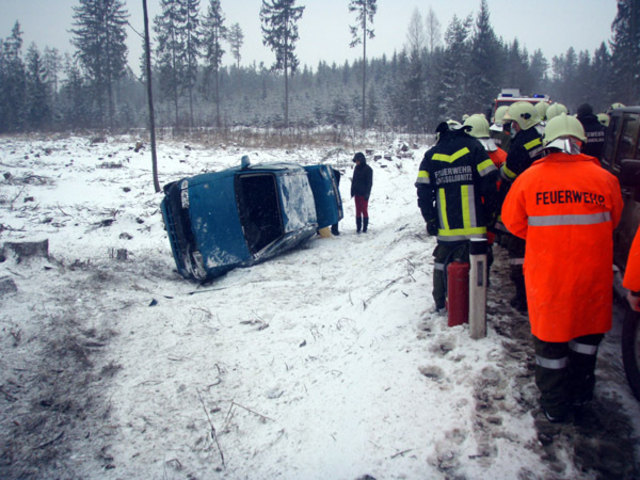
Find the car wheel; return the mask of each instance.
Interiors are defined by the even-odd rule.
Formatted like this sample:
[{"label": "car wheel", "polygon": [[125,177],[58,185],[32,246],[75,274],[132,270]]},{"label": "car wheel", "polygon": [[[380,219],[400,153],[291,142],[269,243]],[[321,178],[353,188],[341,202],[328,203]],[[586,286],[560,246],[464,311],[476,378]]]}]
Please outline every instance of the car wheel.
[{"label": "car wheel", "polygon": [[636,399],[640,400],[640,313],[627,309],[623,324],[622,339],[622,351],[623,363],[628,382]]}]

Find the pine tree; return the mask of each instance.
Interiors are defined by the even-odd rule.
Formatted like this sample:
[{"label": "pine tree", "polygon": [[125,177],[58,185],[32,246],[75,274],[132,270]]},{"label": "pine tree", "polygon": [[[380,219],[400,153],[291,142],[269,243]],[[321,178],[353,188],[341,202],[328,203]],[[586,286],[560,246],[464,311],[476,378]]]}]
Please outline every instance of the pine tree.
[{"label": "pine tree", "polygon": [[611,63],[611,55],[604,41],[595,52],[593,56],[591,77],[593,77],[594,92],[595,96],[593,103],[594,110],[604,112],[615,101],[612,95],[612,84],[613,78],[610,73],[613,69]]},{"label": "pine tree", "polygon": [[185,69],[184,56],[185,43],[181,28],[185,20],[185,13],[179,0],[161,0],[162,13],[154,18],[157,46],[155,53],[157,66],[159,70],[159,80],[162,93],[173,101],[174,111],[174,126],[179,127],[179,99],[182,86],[182,77]]},{"label": "pine tree", "polygon": [[216,113],[216,123],[217,127],[221,127],[220,110],[219,73],[222,57],[225,52],[221,44],[222,40],[227,37],[227,29],[224,25],[224,16],[221,11],[220,0],[210,0],[208,11],[203,23],[204,31],[204,56],[208,64],[208,70],[214,74]]},{"label": "pine tree", "polygon": [[468,39],[472,22],[471,15],[462,21],[454,14],[445,34],[446,47],[442,62],[442,69],[439,73],[440,77],[440,83],[437,94],[442,98],[438,109],[439,119],[454,119],[460,121],[463,114],[467,113],[467,96],[466,87],[468,83],[467,68],[469,61],[470,51]]},{"label": "pine tree", "polygon": [[23,40],[19,22],[15,21],[11,35],[2,42],[0,75],[0,104],[2,108],[0,112],[0,132],[7,131],[19,131],[24,128],[25,116],[25,104],[26,84],[25,69],[21,54]]},{"label": "pine tree", "polygon": [[43,62],[46,73],[46,77],[51,91],[54,95],[58,92],[59,85],[58,84],[60,71],[62,67],[62,58],[57,48],[44,47]]},{"label": "pine tree", "polygon": [[199,4],[200,0],[182,0],[185,13],[185,21],[183,27],[184,44],[185,48],[184,53],[185,57],[183,62],[185,67],[182,78],[182,82],[183,88],[187,90],[189,99],[190,117],[190,126],[194,127],[193,100],[193,90],[197,80],[198,64],[198,60],[201,55],[202,42],[199,15]]},{"label": "pine tree", "polygon": [[367,38],[372,39],[375,37],[374,30],[368,26],[373,23],[373,19],[377,11],[377,0],[350,0],[348,8],[350,12],[357,12],[356,23],[357,24],[350,26],[352,40],[349,47],[354,47],[360,44],[363,44],[362,71],[362,129],[366,128],[366,114],[365,110],[366,86],[366,71],[367,61],[366,50]]},{"label": "pine tree", "polygon": [[126,29],[128,15],[122,0],[79,0],[79,6],[73,8],[74,27],[71,31],[74,35],[72,42],[77,49],[76,53],[93,86],[100,113],[102,114],[105,94],[107,99],[109,127],[113,128],[115,111],[113,87],[119,78],[124,74],[127,63]]},{"label": "pine tree", "polygon": [[503,51],[506,57],[506,61],[504,81],[504,87],[511,88],[518,88],[523,95],[531,95],[531,79],[528,75],[529,65],[528,55],[527,51],[520,48],[520,43],[516,37],[511,44],[505,47]]},{"label": "pine tree", "polygon": [[532,94],[538,93],[542,94],[548,91],[549,87],[549,83],[548,72],[549,64],[547,60],[540,49],[536,49],[531,57],[529,68],[530,75],[534,82],[532,90]]},{"label": "pine tree", "polygon": [[640,63],[640,0],[617,0],[618,8],[617,14],[612,24],[613,36],[611,43],[613,70],[612,75],[614,79],[613,85],[614,93],[617,97],[616,102],[636,104],[640,102],[640,71],[638,67]]},{"label": "pine tree", "polygon": [[240,51],[242,47],[244,40],[244,36],[240,26],[238,23],[234,23],[231,27],[228,33],[228,40],[230,47],[231,53],[233,57],[236,61],[236,67],[239,68],[240,67],[241,53]]},{"label": "pine tree", "polygon": [[490,22],[490,15],[486,0],[482,0],[479,12],[476,19],[474,32],[471,42],[471,55],[469,68],[470,73],[468,113],[484,113],[491,104],[491,100],[495,98],[501,87],[502,74],[502,67],[505,61],[502,57],[502,48]]},{"label": "pine tree", "polygon": [[295,7],[296,0],[262,0],[260,15],[263,37],[263,44],[271,47],[277,57],[273,69],[283,71],[285,84],[284,119],[285,128],[289,126],[289,74],[295,72],[299,63],[298,59],[294,52],[295,48],[295,43],[299,38],[297,22],[302,16],[305,7]]},{"label": "pine tree", "polygon": [[26,76],[26,94],[27,122],[31,129],[39,130],[49,124],[51,109],[47,84],[46,71],[42,58],[35,44],[31,44],[27,52],[26,63],[27,63]]},{"label": "pine tree", "polygon": [[60,92],[60,102],[61,114],[63,118],[63,125],[68,128],[86,127],[90,125],[92,114],[91,103],[91,88],[86,84],[85,79],[81,73],[77,60],[67,54],[65,58],[65,65],[64,69],[65,77]]}]

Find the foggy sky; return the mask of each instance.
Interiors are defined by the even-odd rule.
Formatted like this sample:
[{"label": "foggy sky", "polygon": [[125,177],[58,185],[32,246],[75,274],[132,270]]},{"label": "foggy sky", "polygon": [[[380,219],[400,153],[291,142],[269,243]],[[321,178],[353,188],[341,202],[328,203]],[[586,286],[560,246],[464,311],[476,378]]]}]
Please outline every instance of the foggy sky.
[{"label": "foggy sky", "polygon": [[[488,0],[491,22],[497,36],[510,43],[516,36],[522,47],[526,47],[530,54],[540,48],[549,62],[553,56],[563,54],[572,46],[578,51],[586,50],[592,53],[603,42],[611,39],[611,24],[617,12],[616,0]],[[362,47],[349,48],[350,38],[349,25],[355,24],[355,14],[347,12],[349,0],[298,0],[297,5],[307,7],[299,24],[300,38],[295,47],[300,63],[315,69],[320,60],[340,64],[362,56]],[[58,48],[61,53],[73,53],[74,49],[70,43],[73,7],[79,5],[78,0],[0,0],[0,39],[9,36],[16,20],[20,21],[24,42],[23,53],[33,41],[41,51],[46,46]],[[375,38],[367,42],[367,58],[378,58],[385,54],[389,58],[407,44],[407,31],[411,16],[417,7],[424,18],[431,6],[440,22],[443,35],[454,14],[462,19],[471,13],[475,19],[481,0],[378,0],[378,11],[374,18]],[[264,62],[268,67],[274,62],[275,56],[262,42],[259,17],[261,0],[220,0],[227,27],[239,22],[245,37],[241,53],[241,65]],[[126,7],[131,16],[129,20],[133,28],[127,27],[130,66],[137,72],[142,49],[142,40],[134,31],[143,32],[142,0],[125,0]],[[151,27],[155,16],[160,13],[159,0],[147,0]],[[224,66],[234,62],[225,44]],[[201,0],[201,12],[205,14],[209,1]]]}]

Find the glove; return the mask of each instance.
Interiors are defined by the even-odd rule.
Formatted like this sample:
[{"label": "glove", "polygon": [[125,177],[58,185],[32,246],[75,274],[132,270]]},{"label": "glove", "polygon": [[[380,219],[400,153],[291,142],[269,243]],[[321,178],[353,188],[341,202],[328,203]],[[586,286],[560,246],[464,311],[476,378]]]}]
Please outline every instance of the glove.
[{"label": "glove", "polygon": [[438,225],[436,220],[428,220],[427,223],[426,229],[429,236],[434,236],[438,234]]}]

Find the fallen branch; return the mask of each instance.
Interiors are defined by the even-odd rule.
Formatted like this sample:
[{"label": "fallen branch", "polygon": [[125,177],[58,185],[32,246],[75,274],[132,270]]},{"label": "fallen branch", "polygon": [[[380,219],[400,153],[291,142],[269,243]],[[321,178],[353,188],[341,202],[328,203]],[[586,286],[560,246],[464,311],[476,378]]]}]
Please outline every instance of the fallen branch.
[{"label": "fallen branch", "polygon": [[404,456],[404,454],[405,454],[413,450],[414,449],[408,449],[398,452],[390,457],[392,459],[393,459],[400,456]]},{"label": "fallen branch", "polygon": [[36,449],[43,449],[59,440],[64,435],[64,431],[62,432],[54,438],[46,442],[35,447],[33,448]]},{"label": "fallen branch", "polygon": [[198,396],[207,417],[208,422],[210,426],[211,430],[210,434],[212,439],[216,444],[220,455],[223,468],[226,468],[224,457],[223,453],[218,440],[216,431],[205,404],[199,391],[196,389]]}]

